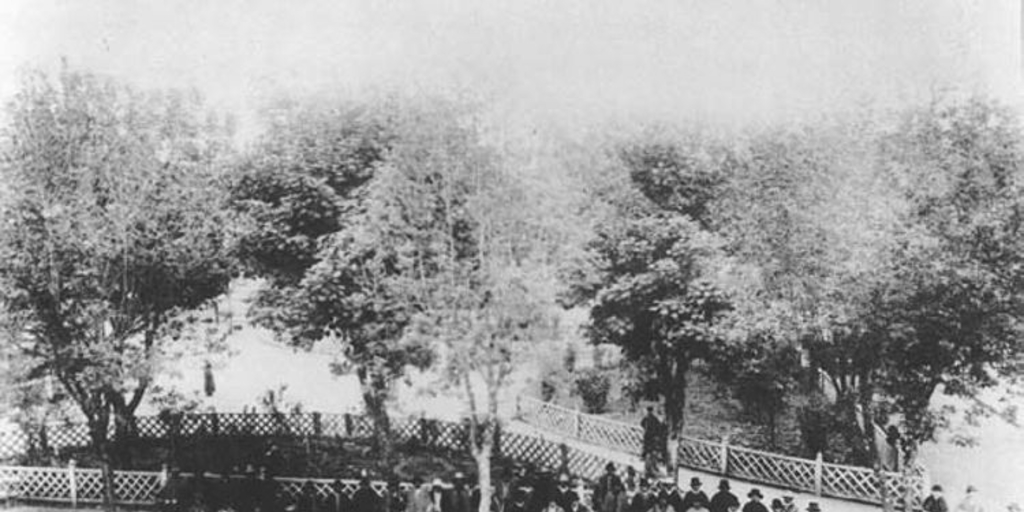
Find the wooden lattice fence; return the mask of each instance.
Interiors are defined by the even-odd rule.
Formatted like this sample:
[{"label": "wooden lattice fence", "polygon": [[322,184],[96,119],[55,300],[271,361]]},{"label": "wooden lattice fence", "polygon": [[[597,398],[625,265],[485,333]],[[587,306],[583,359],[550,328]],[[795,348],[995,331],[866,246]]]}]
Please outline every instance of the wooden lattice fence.
[{"label": "wooden lattice fence", "polygon": [[[805,459],[729,445],[726,440],[719,442],[683,437],[678,445],[678,460],[680,465],[692,469],[779,487],[797,489],[819,495],[875,503],[881,503],[883,486],[888,496],[902,498],[909,485],[915,504],[926,494],[924,476],[921,470],[910,476],[888,471],[877,472],[873,469],[826,463],[821,458]],[[542,429],[551,430],[589,444],[610,448],[632,455],[641,455],[643,431],[640,427],[591,415],[531,398],[521,398],[516,405],[520,420]]]}]

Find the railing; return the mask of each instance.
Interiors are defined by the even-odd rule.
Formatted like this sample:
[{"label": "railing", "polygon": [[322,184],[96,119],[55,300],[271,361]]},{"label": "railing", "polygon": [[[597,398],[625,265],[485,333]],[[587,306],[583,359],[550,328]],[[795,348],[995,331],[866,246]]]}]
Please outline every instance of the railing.
[{"label": "railing", "polygon": [[[137,435],[144,439],[162,439],[174,435],[182,438],[255,436],[268,437],[298,437],[306,439],[364,439],[373,435],[373,424],[369,418],[360,415],[305,413],[284,415],[266,414],[207,414],[185,415],[172,418],[139,417],[136,424]],[[100,503],[105,489],[100,469],[74,467],[0,466],[0,491],[17,499],[32,501],[49,501],[65,503]],[[500,431],[496,448],[499,455],[549,471],[568,471],[585,479],[596,480],[610,459],[541,436],[518,432]],[[397,443],[415,442],[421,446],[465,454],[469,447],[469,429],[466,423],[425,418],[425,417],[392,418],[391,430]],[[115,497],[120,504],[152,504],[161,481],[161,472],[115,471]],[[87,428],[73,424],[50,424],[45,427],[51,448],[78,447],[87,446],[90,440]],[[29,436],[19,430],[0,434],[0,453],[8,458],[24,453],[30,444]],[[294,494],[303,482],[312,481],[321,495],[337,480],[295,477],[277,478],[283,489]],[[347,493],[355,492],[356,480],[341,480]],[[378,492],[383,492],[384,482],[373,483]]]},{"label": "railing", "polygon": [[[686,437],[681,437],[678,448],[678,463],[688,468],[759,483],[810,492],[820,496],[828,496],[880,504],[883,485],[887,495],[902,498],[908,485],[916,501],[925,494],[923,480],[920,474],[910,478],[899,473],[829,463],[825,463],[820,455],[815,459],[805,459],[729,445],[726,440],[718,442]],[[537,427],[555,431],[589,444],[615,449],[638,457],[641,453],[643,430],[637,426],[580,413],[579,411],[524,397],[517,402],[517,413],[522,420]]]}]

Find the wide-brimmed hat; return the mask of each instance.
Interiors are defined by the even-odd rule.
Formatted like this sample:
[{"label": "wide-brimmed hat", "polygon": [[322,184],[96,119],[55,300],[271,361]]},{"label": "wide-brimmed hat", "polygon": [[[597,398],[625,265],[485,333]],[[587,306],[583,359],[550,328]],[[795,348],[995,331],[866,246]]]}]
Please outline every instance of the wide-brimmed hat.
[{"label": "wide-brimmed hat", "polygon": [[693,486],[701,486],[702,484],[701,480],[697,477],[693,477],[692,479],[691,477],[690,485]]},{"label": "wide-brimmed hat", "polygon": [[754,488],[748,493],[748,497],[752,497],[751,498],[755,497],[759,498],[763,498],[763,496],[760,491],[756,488]]},{"label": "wide-brimmed hat", "polygon": [[724,479],[722,479],[719,484],[718,488],[721,490],[729,490],[730,488],[730,484],[728,480]]},{"label": "wide-brimmed hat", "polygon": [[821,512],[821,508],[820,508],[818,503],[816,502],[809,502],[807,509],[807,512]]}]

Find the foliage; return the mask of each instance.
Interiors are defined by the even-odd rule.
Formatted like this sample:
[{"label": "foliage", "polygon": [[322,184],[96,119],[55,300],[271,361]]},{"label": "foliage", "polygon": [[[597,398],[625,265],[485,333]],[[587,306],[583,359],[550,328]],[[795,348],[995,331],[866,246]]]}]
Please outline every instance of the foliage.
[{"label": "foliage", "polygon": [[53,374],[87,417],[96,449],[105,455],[107,425],[113,415],[120,435],[130,432],[131,419],[159,365],[164,343],[173,340],[187,323],[178,313],[200,307],[224,291],[233,274],[230,220],[222,208],[220,171],[228,155],[228,130],[213,117],[205,116],[198,96],[179,93],[139,93],[104,78],[64,68],[54,81],[39,73],[29,75],[8,109],[10,122],[4,130],[3,180],[9,189],[0,236],[0,288],[8,332],[20,333],[12,343],[36,361],[29,378]]},{"label": "foliage", "polygon": [[[707,356],[717,338],[716,324],[729,307],[727,300],[711,281],[719,247],[716,238],[701,227],[701,220],[662,207],[628,189],[619,199],[613,218],[598,227],[588,247],[589,262],[567,273],[570,286],[565,298],[568,304],[587,303],[590,307],[590,321],[587,327],[590,342],[615,344],[622,348],[624,358],[642,369],[638,375],[649,383],[647,389],[664,398],[670,443],[676,439],[683,425],[686,396],[686,376],[692,362]],[[652,172],[635,166],[659,164],[663,168],[662,157],[668,153],[661,146],[628,148],[626,163],[633,166],[631,176],[649,176]],[[689,185],[676,191],[675,204],[703,204],[704,196],[688,198],[690,184],[706,182],[702,179],[681,179]],[[681,164],[671,168],[687,172],[690,166]],[[704,208],[683,210],[693,214],[702,213]],[[640,158],[646,151],[652,158]]]},{"label": "foliage", "polygon": [[608,402],[608,398],[611,385],[609,376],[603,371],[599,369],[587,369],[579,372],[575,375],[575,381],[576,391],[582,399],[587,413],[594,414],[599,414],[605,412]]}]

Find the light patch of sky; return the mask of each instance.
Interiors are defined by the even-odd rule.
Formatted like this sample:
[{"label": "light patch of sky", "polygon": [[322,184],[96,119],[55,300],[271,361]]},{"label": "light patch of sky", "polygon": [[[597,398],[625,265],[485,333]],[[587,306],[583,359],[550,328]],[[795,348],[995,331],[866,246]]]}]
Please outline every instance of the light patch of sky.
[{"label": "light patch of sky", "polygon": [[522,119],[545,122],[584,123],[612,117],[669,120],[691,117],[742,122],[828,111],[867,101],[882,105],[919,100],[946,89],[987,93],[1015,102],[1020,91],[1020,6],[1018,0],[849,0],[822,2],[811,0],[535,0],[309,1],[243,0],[122,1],[18,0],[0,3],[0,96],[9,97],[17,87],[15,69],[26,64],[53,70],[63,55],[74,65],[123,78],[142,87],[197,87],[216,106],[247,116],[267,96],[279,93],[301,93],[330,88],[354,95],[373,89],[474,91]]}]

